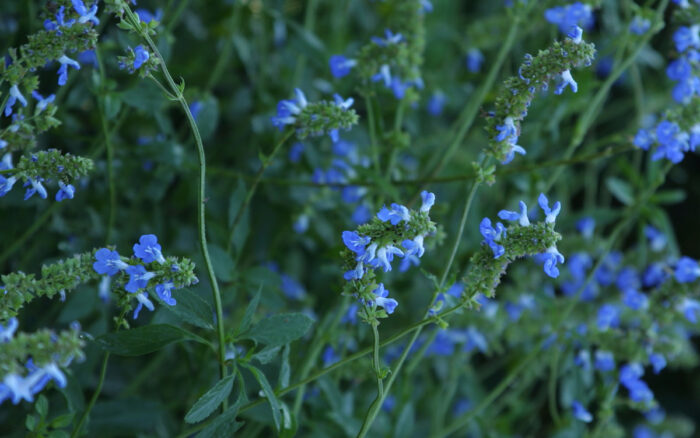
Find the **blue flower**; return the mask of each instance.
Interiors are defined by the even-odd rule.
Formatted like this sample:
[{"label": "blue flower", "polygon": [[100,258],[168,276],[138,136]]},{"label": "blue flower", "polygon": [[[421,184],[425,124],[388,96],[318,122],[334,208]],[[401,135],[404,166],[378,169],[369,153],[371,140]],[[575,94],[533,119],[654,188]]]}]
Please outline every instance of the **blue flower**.
[{"label": "blue flower", "polygon": [[305,233],[308,229],[309,225],[309,216],[306,214],[300,214],[297,218],[292,225],[292,227],[297,234],[301,234]]},{"label": "blue flower", "polygon": [[371,77],[372,81],[375,82],[383,81],[386,88],[391,87],[392,81],[392,77],[390,71],[390,67],[384,63],[380,68],[379,72],[375,74]]},{"label": "blue flower", "polygon": [[363,255],[365,253],[366,247],[369,244],[371,240],[369,236],[363,236],[354,231],[343,231],[342,235],[342,239],[347,248],[359,255]]},{"label": "blue flower", "polygon": [[614,357],[612,353],[608,351],[598,350],[595,354],[595,358],[594,363],[596,369],[602,372],[606,372],[611,371],[615,369],[615,362]]},{"label": "blue flower", "polygon": [[340,357],[335,351],[332,346],[328,345],[323,351],[322,355],[323,367],[327,367],[339,361]]},{"label": "blue flower", "polygon": [[27,101],[21,93],[18,88],[16,84],[11,86],[9,92],[9,96],[5,108],[4,113],[6,117],[11,115],[13,111],[13,106],[18,100],[22,106],[27,107]]},{"label": "blue flower", "polygon": [[660,231],[653,226],[647,225],[644,230],[646,236],[649,241],[651,249],[656,252],[660,251],[666,246],[667,240],[666,236]]},{"label": "blue flower", "polygon": [[172,296],[172,289],[174,288],[174,284],[169,281],[156,285],[155,289],[156,293],[161,300],[167,304],[171,306],[176,305],[176,300]]},{"label": "blue flower", "polygon": [[303,154],[304,150],[304,144],[299,142],[295,142],[290,148],[289,153],[289,160],[293,163],[298,163],[300,160]]},{"label": "blue flower", "polygon": [[648,308],[648,299],[646,295],[634,289],[627,289],[622,292],[623,296],[622,300],[625,305],[634,310],[640,310]]},{"label": "blue flower", "polygon": [[58,85],[63,86],[67,82],[68,74],[68,65],[79,71],[81,67],[78,62],[70,58],[63,54],[58,60],[61,65],[57,71],[58,75]]},{"label": "blue flower", "polygon": [[96,262],[93,263],[93,268],[97,273],[112,276],[121,271],[126,269],[130,266],[121,260],[117,251],[113,251],[106,248],[102,248],[95,252],[95,256]]},{"label": "blue flower", "polygon": [[149,10],[142,8],[134,10],[140,21],[146,23],[156,22],[160,22],[162,18],[163,13],[161,9],[156,9],[155,14],[150,12]]},{"label": "blue flower", "polygon": [[666,70],[667,75],[671,80],[676,81],[681,81],[687,79],[692,76],[692,67],[688,61],[685,57],[680,57],[669,64]]},{"label": "blue flower", "polygon": [[133,69],[136,70],[140,68],[143,64],[149,60],[150,55],[146,48],[142,45],[139,45],[134,48],[134,56]]},{"label": "blue flower", "polygon": [[590,412],[585,409],[582,404],[575,400],[572,402],[572,406],[573,416],[577,419],[587,423],[592,421],[593,417]]},{"label": "blue flower", "polygon": [[700,25],[695,25],[691,27],[682,26],[677,29],[673,36],[673,40],[679,53],[685,52],[689,48],[700,49]]},{"label": "blue flower", "polygon": [[[334,103],[339,107],[344,110],[347,110],[351,108],[354,102],[354,98],[343,99],[339,94],[335,93],[333,96],[334,99]],[[339,141],[336,138],[335,142]]]},{"label": "blue flower", "polygon": [[654,143],[655,139],[653,133],[649,131],[644,129],[640,129],[634,137],[633,144],[637,147],[643,150],[648,150],[650,146]]},{"label": "blue flower", "polygon": [[99,19],[96,16],[98,9],[97,2],[94,3],[89,10],[86,7],[82,0],[72,0],[72,3],[75,10],[80,16],[78,22],[82,24],[88,22],[90,22],[96,25],[100,23]]},{"label": "blue flower", "polygon": [[597,326],[600,331],[606,331],[610,328],[615,328],[619,326],[620,322],[620,310],[617,306],[610,304],[603,304],[599,309],[597,315]]},{"label": "blue flower", "polygon": [[665,269],[663,264],[659,263],[653,263],[648,266],[644,272],[642,280],[644,287],[655,287],[663,283],[668,277],[668,275]]},{"label": "blue flower", "polygon": [[502,223],[498,222],[495,228],[493,227],[489,218],[485,217],[482,220],[480,224],[480,232],[484,238],[484,243],[488,244],[494,254],[494,258],[498,258],[504,254],[505,248],[497,243],[500,239],[506,235],[506,230]]},{"label": "blue flower", "polygon": [[559,270],[557,267],[557,263],[564,263],[565,259],[563,255],[559,252],[555,246],[548,248],[547,251],[541,256],[544,260],[544,266],[543,264],[544,271],[549,277],[553,278],[557,278],[559,275]]},{"label": "blue flower", "polygon": [[298,282],[290,276],[286,274],[280,274],[281,284],[280,288],[287,298],[295,300],[300,300],[304,298],[306,294],[304,287]]},{"label": "blue flower", "polygon": [[347,311],[341,320],[341,323],[349,323],[353,325],[357,325],[357,314],[359,310],[359,306],[357,303],[354,303],[350,304]]},{"label": "blue flower", "polygon": [[478,73],[481,69],[484,61],[484,57],[481,51],[476,48],[472,48],[467,52],[466,59],[466,65],[468,70],[472,73]]},{"label": "blue flower", "polygon": [[616,286],[622,291],[629,289],[638,289],[641,285],[638,275],[636,271],[633,267],[628,266],[622,269],[619,273],[616,280]]},{"label": "blue flower", "polygon": [[332,75],[337,78],[341,78],[349,74],[351,69],[357,64],[357,61],[353,59],[349,59],[344,56],[340,55],[334,55],[330,57],[329,64]]},{"label": "blue flower", "polygon": [[518,221],[520,226],[529,226],[530,224],[527,213],[527,205],[523,201],[519,201],[519,213],[514,211],[502,210],[498,213],[499,218],[503,220],[514,221]]},{"label": "blue flower", "polygon": [[424,248],[424,235],[418,235],[412,240],[406,239],[402,242],[402,246],[406,249],[405,256],[410,256],[415,255],[420,258],[424,253],[425,249]]},{"label": "blue flower", "polygon": [[133,315],[133,319],[137,319],[139,314],[141,310],[144,306],[150,311],[154,311],[154,306],[148,297],[148,294],[145,292],[141,293],[136,293],[136,297],[139,303],[135,309]]},{"label": "blue flower", "polygon": [[[15,176],[11,176],[7,177],[0,175],[0,197],[5,196],[13,187],[17,180]],[[11,154],[7,153],[9,154],[5,154],[2,160],[0,160],[0,170],[5,170],[12,169],[11,158]]]},{"label": "blue flower", "polygon": [[145,267],[142,265],[134,265],[132,266],[128,266],[125,271],[130,277],[128,281],[125,286],[126,291],[132,293],[136,293],[140,289],[147,287],[148,281],[156,275],[155,273],[146,271]]},{"label": "blue flower", "polygon": [[446,101],[445,95],[441,92],[438,91],[433,93],[428,101],[427,106],[427,112],[433,116],[438,116],[442,114],[444,105]]},{"label": "blue flower", "polygon": [[694,299],[684,298],[678,303],[676,309],[680,311],[689,322],[693,324],[697,324],[697,312],[700,312],[700,302]]},{"label": "blue flower", "polygon": [[397,44],[403,41],[403,37],[400,33],[394,34],[389,29],[385,29],[385,37],[384,39],[377,37],[371,37],[371,41],[380,46],[385,47],[389,45]]},{"label": "blue flower", "polygon": [[376,257],[370,261],[370,265],[376,268],[382,267],[385,273],[392,270],[391,264],[394,255],[402,256],[405,254],[400,249],[392,245],[388,245],[378,249],[376,252]]},{"label": "blue flower", "polygon": [[517,142],[518,132],[517,134],[517,129],[514,123],[514,119],[511,117],[505,117],[503,125],[497,125],[496,130],[500,132],[495,138],[496,141],[502,141],[506,139],[515,137]]},{"label": "blue flower", "polygon": [[559,29],[562,33],[566,33],[573,27],[577,25],[587,29],[591,28],[594,23],[594,18],[592,12],[591,7],[580,2],[577,2],[570,5],[556,7],[545,10],[544,18],[551,23],[558,25]]},{"label": "blue flower", "polygon": [[273,125],[274,126],[279,128],[279,130],[283,130],[286,125],[293,125],[296,121],[296,116],[300,114],[303,109],[308,105],[308,103],[304,94],[299,88],[295,89],[296,99],[294,100],[283,100],[278,103],[277,108],[277,115],[271,118]]},{"label": "blue flower", "polygon": [[619,377],[620,383],[628,389],[630,397],[634,402],[646,403],[653,400],[653,394],[645,382],[640,379],[644,375],[643,367],[638,363],[631,363],[621,367]]},{"label": "blue flower", "polygon": [[420,211],[424,213],[428,213],[434,204],[435,202],[435,196],[433,193],[423,190],[421,193],[422,204],[420,208]]},{"label": "blue flower", "polygon": [[635,16],[629,26],[629,30],[633,33],[638,35],[642,35],[646,33],[650,29],[651,25],[651,21],[649,19],[639,16]]},{"label": "blue flower", "polygon": [[373,301],[375,305],[383,308],[388,314],[392,314],[397,306],[398,306],[398,302],[392,298],[388,298],[389,291],[385,289],[383,283],[379,283],[377,287],[372,293],[376,296]]},{"label": "blue flower", "polygon": [[37,192],[42,199],[47,199],[48,194],[45,188],[42,184],[43,178],[39,177],[34,178],[29,178],[27,182],[25,182],[24,187],[28,187],[26,191],[24,196],[24,200],[31,198]]},{"label": "blue flower", "polygon": [[397,225],[399,222],[404,221],[408,222],[410,219],[410,214],[408,208],[402,205],[391,203],[391,210],[385,206],[377,213],[377,217],[382,221],[385,222],[389,221],[393,225]]},{"label": "blue flower", "polygon": [[575,93],[577,92],[577,84],[573,78],[569,70],[567,69],[561,73],[561,80],[555,89],[554,94],[558,95],[562,94],[567,85],[570,86],[571,90]]},{"label": "blue flower", "polygon": [[35,110],[36,113],[40,113],[44,111],[50,103],[52,103],[55,99],[55,94],[52,94],[45,98],[40,94],[36,91],[32,91],[32,96],[38,101]]},{"label": "blue flower", "polygon": [[545,222],[549,224],[554,223],[557,217],[561,210],[561,206],[560,202],[556,202],[550,210],[549,206],[549,202],[545,194],[541,193],[538,198],[538,203],[541,208],[546,215]]},{"label": "blue flower", "polygon": [[17,318],[13,317],[7,321],[6,325],[0,324],[0,344],[8,342],[12,340],[15,332],[18,327],[18,322]]},{"label": "blue flower", "polygon": [[675,276],[677,281],[681,283],[685,283],[694,282],[700,275],[700,266],[697,261],[691,258],[683,256],[685,257],[681,257],[676,266],[675,271]]},{"label": "blue flower", "polygon": [[133,246],[134,255],[139,258],[145,263],[150,263],[154,261],[158,261],[161,264],[165,263],[165,259],[162,254],[161,250],[161,246],[157,241],[157,237],[151,233],[140,237],[139,242]]},{"label": "blue flower", "polygon": [[576,225],[577,230],[581,233],[584,238],[589,239],[591,238],[594,232],[596,223],[594,219],[590,217],[584,217],[579,220]]},{"label": "blue flower", "polygon": [[70,184],[66,184],[59,180],[59,190],[56,194],[55,199],[56,201],[60,202],[65,199],[74,199],[75,190],[74,186]]},{"label": "blue flower", "polygon": [[661,370],[665,368],[667,364],[665,357],[661,354],[657,353],[653,353],[649,355],[649,361],[652,366],[654,374],[659,374]]},{"label": "blue flower", "polygon": [[[26,378],[14,373],[5,375],[0,390],[0,403],[5,398],[11,397],[13,404],[17,405],[21,400],[25,400],[31,403],[34,399],[34,393],[32,389],[41,378],[43,373],[37,372],[29,374]],[[3,398],[3,392],[6,393]],[[5,391],[1,391],[4,387]]]},{"label": "blue flower", "polygon": [[355,209],[352,215],[352,220],[357,224],[363,224],[369,221],[372,217],[372,213],[367,205],[359,204]]}]

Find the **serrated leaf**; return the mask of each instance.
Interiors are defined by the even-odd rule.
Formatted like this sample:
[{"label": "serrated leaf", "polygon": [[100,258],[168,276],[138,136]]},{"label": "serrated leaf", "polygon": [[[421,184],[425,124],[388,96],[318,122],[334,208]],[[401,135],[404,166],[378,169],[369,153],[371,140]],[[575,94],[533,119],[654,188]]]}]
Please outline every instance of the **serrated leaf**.
[{"label": "serrated leaf", "polygon": [[281,416],[281,408],[280,403],[270,385],[266,377],[262,371],[249,364],[240,364],[250,371],[261,386],[262,390],[270,405],[276,430],[280,432],[280,427],[282,419]]},{"label": "serrated leaf", "polygon": [[192,340],[206,344],[210,343],[193,333],[175,326],[164,324],[154,324],[118,332],[108,333],[97,338],[95,341],[101,348],[114,354],[122,356],[137,356],[156,351],[172,343]]},{"label": "serrated leaf", "polygon": [[69,413],[62,415],[58,416],[51,421],[51,426],[55,428],[62,428],[68,426],[73,421],[74,413]]},{"label": "serrated leaf", "polygon": [[252,319],[257,308],[261,297],[262,285],[261,285],[246,308],[245,312],[240,324],[235,333],[241,333],[246,331],[250,326]]},{"label": "serrated leaf", "polygon": [[268,347],[260,351],[252,356],[252,358],[258,360],[262,365],[267,364],[271,362],[275,358],[281,349],[280,345],[275,347]]},{"label": "serrated leaf", "polygon": [[633,204],[634,200],[634,196],[632,188],[627,182],[617,178],[611,177],[606,180],[606,186],[616,199],[625,205],[629,205]]},{"label": "serrated leaf", "polygon": [[44,395],[43,394],[39,396],[35,405],[35,409],[42,419],[46,418],[46,417],[48,413],[48,401]]},{"label": "serrated leaf", "polygon": [[163,303],[163,307],[177,316],[183,321],[201,328],[214,330],[213,315],[213,311],[210,305],[195,293],[186,289],[172,290],[172,295],[177,303],[174,307]]},{"label": "serrated leaf", "polygon": [[209,250],[213,267],[217,278],[225,282],[229,282],[234,279],[235,265],[234,261],[230,254],[218,245],[212,244],[209,246]]},{"label": "serrated leaf", "polygon": [[235,376],[232,374],[221,380],[204,394],[197,401],[188,412],[185,417],[185,421],[189,423],[196,423],[208,418],[229,395],[233,387],[233,380]]},{"label": "serrated leaf", "polygon": [[247,332],[241,337],[244,339],[250,339],[258,343],[266,344],[269,347],[280,346],[295,340],[303,336],[309,329],[314,321],[306,315],[301,313],[286,313],[272,316],[261,321],[256,324]]}]

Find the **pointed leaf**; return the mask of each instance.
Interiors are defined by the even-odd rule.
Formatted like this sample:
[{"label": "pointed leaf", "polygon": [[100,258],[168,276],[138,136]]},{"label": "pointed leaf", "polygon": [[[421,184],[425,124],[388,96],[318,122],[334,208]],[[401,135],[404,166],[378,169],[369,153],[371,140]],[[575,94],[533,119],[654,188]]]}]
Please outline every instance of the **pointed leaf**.
[{"label": "pointed leaf", "polygon": [[272,410],[273,420],[275,425],[275,429],[279,432],[282,420],[281,415],[281,408],[280,403],[270,385],[266,377],[262,371],[249,364],[240,364],[251,372],[259,383],[269,403]]},{"label": "pointed leaf", "polygon": [[202,421],[214,412],[218,407],[229,395],[233,387],[234,374],[232,374],[219,381],[216,385],[210,389],[194,404],[185,417],[185,421],[189,423],[196,423]]},{"label": "pointed leaf", "polygon": [[258,343],[266,344],[269,347],[280,346],[297,339],[303,336],[309,329],[314,321],[306,315],[301,313],[286,313],[272,316],[261,321],[256,324],[242,336],[245,339],[250,339]]},{"label": "pointed leaf", "polygon": [[137,356],[149,353],[158,350],[171,343],[192,340],[206,344],[210,344],[206,340],[188,331],[175,326],[164,324],[155,324],[118,332],[108,333],[97,338],[95,341],[101,348],[114,354],[124,356]]}]

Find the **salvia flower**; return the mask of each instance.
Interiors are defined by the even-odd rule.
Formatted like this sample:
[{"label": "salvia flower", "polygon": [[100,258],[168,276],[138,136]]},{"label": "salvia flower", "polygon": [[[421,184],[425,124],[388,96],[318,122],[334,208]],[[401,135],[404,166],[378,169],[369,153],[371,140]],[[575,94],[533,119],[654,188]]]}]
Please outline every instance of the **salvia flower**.
[{"label": "salvia flower", "polygon": [[157,237],[151,233],[140,237],[139,242],[133,246],[134,255],[139,258],[145,263],[149,263],[156,261],[161,264],[165,264],[165,259],[162,254],[161,250],[161,246],[157,241]]},{"label": "salvia flower", "polygon": [[476,48],[471,48],[467,53],[466,58],[466,62],[467,70],[472,73],[478,73],[481,69],[484,61],[484,57],[481,51]]},{"label": "salvia flower", "polygon": [[577,401],[572,401],[572,410],[574,418],[583,422],[587,423],[592,421],[593,417],[590,412],[589,413],[581,403]]},{"label": "salvia flower", "polygon": [[385,289],[383,283],[379,283],[377,287],[373,292],[374,296],[375,294],[374,303],[375,305],[383,308],[388,314],[392,314],[397,306],[398,306],[398,302],[394,299],[388,297],[389,291]]},{"label": "salvia flower", "polygon": [[37,103],[35,111],[37,114],[43,112],[48,106],[51,103],[55,100],[55,94],[50,95],[45,98],[40,94],[36,90],[32,91],[32,95],[37,101]]},{"label": "salvia flower", "polygon": [[73,199],[75,194],[75,187],[71,184],[66,184],[62,181],[58,181],[59,189],[55,196],[55,200],[59,202],[65,199]]},{"label": "salvia flower", "polygon": [[176,300],[172,296],[172,291],[175,285],[171,282],[168,281],[163,283],[157,284],[155,288],[156,293],[161,300],[167,304],[171,306],[176,305]]},{"label": "salvia flower", "polygon": [[152,302],[149,298],[146,292],[136,293],[136,297],[138,302],[138,304],[134,311],[133,315],[133,319],[137,319],[139,314],[141,310],[144,306],[150,311],[154,311],[155,308]]},{"label": "salvia flower", "polygon": [[62,86],[66,84],[68,77],[68,67],[70,66],[79,71],[81,67],[78,62],[70,58],[63,54],[58,60],[61,65],[60,66],[57,72],[58,76],[58,85]]},{"label": "salvia flower", "polygon": [[146,48],[142,45],[139,45],[134,48],[134,56],[133,69],[138,70],[143,64],[149,60],[150,55]]},{"label": "salvia flower", "polygon": [[614,356],[611,352],[602,350],[598,350],[595,354],[594,363],[596,369],[602,372],[606,372],[614,370],[616,365],[615,364]]},{"label": "salvia flower", "polygon": [[96,16],[98,9],[97,2],[93,3],[89,10],[82,0],[72,0],[72,3],[75,10],[79,15],[78,23],[85,23],[90,22],[96,25],[100,23],[99,19]]},{"label": "salvia flower", "polygon": [[147,271],[143,265],[133,265],[127,267],[125,271],[130,277],[128,281],[125,286],[125,290],[131,293],[135,293],[141,289],[147,287],[148,281],[154,277],[155,277],[155,273]]},{"label": "salvia flower", "polygon": [[559,201],[555,202],[551,210],[549,207],[549,202],[545,194],[541,193],[538,198],[538,203],[541,208],[544,212],[546,216],[545,221],[547,224],[551,224],[555,223],[556,218],[561,210],[561,204]]},{"label": "salvia flower", "polygon": [[48,194],[45,188],[42,183],[43,179],[44,178],[38,177],[34,178],[30,178],[25,182],[24,187],[28,187],[26,191],[24,197],[24,201],[32,197],[37,192],[42,199],[47,199]]},{"label": "salvia flower", "polygon": [[334,55],[330,57],[329,64],[332,75],[336,78],[341,78],[349,74],[352,68],[356,66],[357,62],[356,60],[347,58],[341,55]]},{"label": "salvia flower", "polygon": [[675,271],[675,277],[678,282],[683,283],[687,283],[694,282],[700,275],[700,266],[697,261],[691,258],[683,256],[685,257],[681,257],[676,266]]},{"label": "salvia flower", "polygon": [[382,47],[387,47],[385,46],[397,44],[403,41],[403,36],[399,33],[395,34],[389,29],[385,29],[385,38],[375,37],[377,36],[371,37],[371,41],[376,44]]},{"label": "salvia flower", "polygon": [[497,243],[505,236],[506,230],[502,223],[498,222],[495,228],[493,227],[490,219],[486,217],[482,219],[479,229],[484,238],[484,242],[492,249],[495,258],[501,257],[505,252],[505,248]]},{"label": "salvia flower", "polygon": [[5,325],[0,323],[0,344],[8,342],[13,338],[14,334],[18,327],[18,319],[13,317],[9,319]]},{"label": "salvia flower", "polygon": [[93,263],[93,267],[96,272],[100,274],[105,274],[109,276],[112,276],[121,271],[126,269],[130,266],[122,261],[117,251],[110,250],[107,248],[100,248],[95,254],[96,262]]},{"label": "salvia flower", "polygon": [[567,85],[570,86],[571,90],[576,93],[578,89],[578,86],[571,74],[570,70],[567,69],[561,73],[561,79],[559,83],[555,89],[554,94],[559,95],[563,92]]},{"label": "salvia flower", "polygon": [[22,106],[27,107],[27,101],[20,91],[16,84],[10,87],[8,100],[7,101],[4,112],[5,116],[10,116],[13,112],[13,107],[18,100]]},{"label": "salvia flower", "polygon": [[589,29],[593,26],[594,22],[591,6],[577,2],[573,3],[573,4],[551,8],[546,10],[544,15],[546,20],[554,24],[558,25],[559,29],[562,33],[567,33],[573,26],[580,26],[584,28]]},{"label": "salvia flower", "polygon": [[643,35],[649,30],[651,26],[651,22],[648,18],[644,18],[640,16],[635,16],[629,26],[629,31],[637,35]]},{"label": "salvia flower", "polygon": [[377,213],[377,217],[384,222],[389,221],[392,225],[396,225],[403,221],[408,221],[410,217],[409,211],[407,207],[392,202],[390,209],[385,206]]},{"label": "salvia flower", "polygon": [[511,211],[505,210],[501,210],[498,214],[499,218],[503,220],[514,221],[518,221],[520,226],[529,226],[530,222],[528,218],[527,205],[523,201],[519,201],[519,205],[520,211],[518,212]]}]

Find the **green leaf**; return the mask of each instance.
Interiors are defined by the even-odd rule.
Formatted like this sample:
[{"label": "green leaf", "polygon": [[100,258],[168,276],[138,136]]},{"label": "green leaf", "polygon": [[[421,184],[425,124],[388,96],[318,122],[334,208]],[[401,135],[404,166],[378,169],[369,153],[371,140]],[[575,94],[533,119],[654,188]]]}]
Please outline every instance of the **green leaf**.
[{"label": "green leaf", "polygon": [[281,423],[281,408],[280,403],[276,396],[263,372],[249,364],[240,364],[249,370],[254,376],[259,383],[270,405],[276,430],[279,431]]},{"label": "green leaf", "polygon": [[46,418],[46,417],[48,413],[48,401],[44,395],[40,395],[35,405],[35,409],[42,419]]},{"label": "green leaf", "polygon": [[280,369],[279,376],[278,387],[282,389],[287,387],[289,385],[291,370],[289,360],[289,356],[290,348],[289,344],[284,346],[282,354],[282,363]]},{"label": "green leaf", "polygon": [[617,200],[626,205],[630,205],[634,203],[634,198],[633,191],[631,187],[627,182],[617,178],[611,177],[606,180],[606,185],[608,189],[613,195]]},{"label": "green leaf", "polygon": [[301,313],[287,313],[272,316],[261,321],[256,324],[247,332],[241,337],[244,339],[250,339],[256,342],[264,344],[270,347],[281,346],[302,337],[309,329],[314,321],[306,315]]},{"label": "green leaf", "polygon": [[29,431],[33,431],[36,429],[37,423],[37,417],[34,415],[30,414],[26,416],[25,422],[25,426]]},{"label": "green leaf", "polygon": [[217,278],[225,282],[231,282],[234,278],[235,268],[235,264],[233,259],[229,253],[219,246],[215,244],[209,245],[209,250],[213,267]]},{"label": "green leaf", "polygon": [[217,127],[219,120],[219,111],[218,102],[213,96],[208,96],[207,98],[200,101],[201,105],[202,105],[196,121],[202,140],[205,142],[212,137]]},{"label": "green leaf", "polygon": [[99,346],[105,350],[117,355],[124,356],[137,356],[149,353],[158,350],[171,343],[192,340],[206,344],[210,344],[206,340],[188,331],[175,326],[164,324],[154,324],[118,332],[108,333],[99,337],[95,340]]},{"label": "green leaf", "polygon": [[668,190],[660,191],[651,196],[650,201],[657,204],[676,204],[682,202],[686,199],[686,194],[684,190],[680,189],[674,190]]},{"label": "green leaf", "polygon": [[276,357],[279,352],[281,348],[279,345],[274,347],[268,347],[254,354],[251,358],[258,360],[262,364],[267,364],[271,362]]},{"label": "green leaf", "polygon": [[156,85],[150,82],[144,81],[139,81],[137,86],[131,89],[126,91],[121,94],[121,100],[128,105],[142,110],[150,114],[154,113],[161,109],[165,102],[162,90]]},{"label": "green leaf", "polygon": [[184,420],[189,423],[196,423],[201,421],[208,417],[229,395],[233,387],[233,380],[236,374],[232,374],[221,380],[204,394],[192,407],[186,415]]},{"label": "green leaf", "polygon": [[210,424],[197,435],[197,438],[204,438],[233,437],[235,432],[239,430],[245,423],[236,421],[236,417],[244,399],[244,394],[241,393],[236,403],[224,412],[217,416],[214,421]]},{"label": "green leaf", "polygon": [[69,413],[62,415],[58,416],[52,420],[50,424],[54,428],[62,428],[68,426],[73,421],[74,413]]},{"label": "green leaf", "polygon": [[250,326],[252,319],[257,308],[261,297],[262,285],[258,289],[256,293],[253,298],[248,305],[245,312],[240,324],[235,333],[241,333],[246,331]]},{"label": "green leaf", "polygon": [[[174,307],[163,303],[163,307],[177,316],[183,321],[198,327],[212,330],[214,329],[213,318],[213,312],[211,306],[194,292],[186,289],[172,290],[172,295],[175,299],[177,303]],[[155,298],[162,302],[159,297]]]}]

